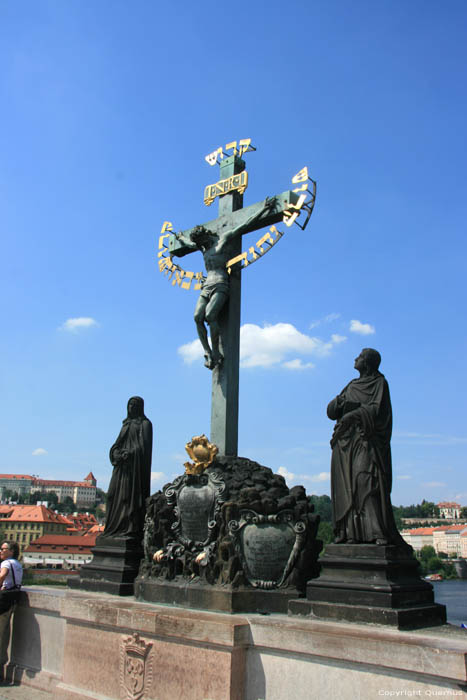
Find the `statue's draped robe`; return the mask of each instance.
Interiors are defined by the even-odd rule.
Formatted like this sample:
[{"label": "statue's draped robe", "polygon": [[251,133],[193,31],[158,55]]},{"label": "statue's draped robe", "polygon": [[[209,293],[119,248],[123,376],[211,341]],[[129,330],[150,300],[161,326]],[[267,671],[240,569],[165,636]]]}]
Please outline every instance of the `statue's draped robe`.
[{"label": "statue's draped robe", "polygon": [[[146,416],[134,418],[128,418],[124,420],[120,433],[115,443],[110,450],[110,460],[114,467],[109,487],[107,502],[107,515],[104,536],[135,537],[142,538],[143,532],[146,499],[150,494],[150,482],[152,447],[152,425]],[[125,462],[119,456],[121,450],[127,450],[128,458]]]},{"label": "statue's draped robe", "polygon": [[[341,394],[330,402],[327,410],[329,418],[337,421],[331,442],[332,450],[331,473],[331,496],[333,507],[333,524],[336,535],[358,542],[370,543],[381,539],[393,544],[404,543],[395,525],[390,498],[392,483],[392,470],[390,441],[392,429],[392,411],[388,384],[382,373],[376,372],[371,375],[352,380],[344,389]],[[352,421],[346,428],[340,422],[344,414]]]}]

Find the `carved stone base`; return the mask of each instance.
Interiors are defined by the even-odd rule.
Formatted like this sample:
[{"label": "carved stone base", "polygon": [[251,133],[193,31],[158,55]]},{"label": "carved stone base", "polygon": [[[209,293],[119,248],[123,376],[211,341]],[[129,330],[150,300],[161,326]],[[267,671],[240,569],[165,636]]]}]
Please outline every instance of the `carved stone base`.
[{"label": "carved stone base", "polygon": [[333,544],[326,547],[326,553],[320,560],[322,567],[321,576],[307,584],[307,600],[292,601],[289,606],[289,614],[308,615],[323,618],[356,622],[370,622],[395,626],[400,629],[416,628],[442,624],[446,622],[446,607],[434,603],[433,587],[418,576],[418,563],[409,549],[397,546]]},{"label": "carved stone base", "polygon": [[228,613],[287,613],[289,602],[297,598],[301,594],[297,589],[289,588],[268,590],[244,587],[234,588],[230,585],[220,586],[195,583],[188,583],[184,581],[163,581],[143,579],[139,577],[135,581],[135,596],[137,600],[146,601],[192,609],[205,610]]},{"label": "carved stone base", "polygon": [[96,539],[96,546],[92,549],[93,561],[83,566],[78,577],[68,578],[68,584],[69,588],[109,593],[122,596],[133,595],[134,589],[134,580],[138,572],[140,562],[143,552],[139,541],[131,538],[107,537],[101,536]]}]

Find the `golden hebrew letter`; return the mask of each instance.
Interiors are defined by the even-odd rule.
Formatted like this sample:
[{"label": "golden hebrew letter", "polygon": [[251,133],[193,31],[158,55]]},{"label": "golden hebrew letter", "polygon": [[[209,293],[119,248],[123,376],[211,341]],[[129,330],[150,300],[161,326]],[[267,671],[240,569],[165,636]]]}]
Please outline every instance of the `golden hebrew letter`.
[{"label": "golden hebrew letter", "polygon": [[255,250],[255,249],[252,245],[248,250],[249,254],[254,258],[250,261],[248,262],[252,263],[253,262],[260,257]]},{"label": "golden hebrew letter", "polygon": [[199,272],[195,274],[195,278],[197,281],[194,286],[194,290],[199,290],[202,288],[203,282],[204,277],[202,272]]},{"label": "golden hebrew letter", "polygon": [[243,153],[247,152],[249,148],[251,143],[251,139],[243,139],[239,141],[239,154],[241,157]]},{"label": "golden hebrew letter", "polygon": [[173,226],[172,222],[168,221],[164,221],[161,231],[161,233],[164,233],[167,229],[167,231],[171,231],[173,230]]},{"label": "golden hebrew letter", "polygon": [[209,165],[216,165],[218,154],[221,160],[223,158],[223,154],[222,147],[220,147],[214,151],[206,156],[205,155],[205,160],[207,161]]},{"label": "golden hebrew letter", "polygon": [[176,283],[179,287],[180,286],[182,282],[182,280],[185,274],[184,270],[178,267],[176,267],[175,272],[175,278],[172,282],[173,287]]},{"label": "golden hebrew letter", "polygon": [[237,155],[237,143],[235,140],[234,142],[228,143],[225,147],[226,151],[232,148],[233,150],[233,155]]},{"label": "golden hebrew letter", "polygon": [[297,173],[292,179],[292,183],[295,184],[306,181],[308,178],[308,169],[309,168],[305,167]]},{"label": "golden hebrew letter", "polygon": [[241,255],[236,256],[228,261],[226,264],[227,270],[230,275],[231,271],[231,268],[238,262],[243,260],[245,261],[242,267],[246,267],[249,263],[248,259],[247,258],[247,253],[246,251],[239,254]]},{"label": "golden hebrew letter", "polygon": [[277,228],[273,225],[272,225],[269,230],[270,231],[274,234],[276,239],[275,242],[276,243],[279,238],[282,237],[283,233],[277,230]]},{"label": "golden hebrew letter", "polygon": [[301,209],[304,204],[306,200],[306,195],[302,194],[296,204],[291,204],[288,206],[288,210],[293,209],[297,210],[297,211]]},{"label": "golden hebrew letter", "polygon": [[185,274],[185,278],[189,280],[187,281],[182,283],[182,285],[181,285],[183,289],[190,289],[191,284],[194,276],[194,273],[190,271],[186,271]]},{"label": "golden hebrew letter", "polygon": [[163,234],[165,235],[160,235],[159,240],[159,249],[167,248],[166,247],[164,241],[165,238],[169,238],[170,236],[170,234]]},{"label": "golden hebrew letter", "polygon": [[172,269],[173,265],[172,260],[168,257],[161,257],[158,261],[159,270],[162,272],[165,268]]},{"label": "golden hebrew letter", "polygon": [[301,186],[293,189],[294,192],[296,192],[304,191],[308,190],[308,182],[306,182]]},{"label": "golden hebrew letter", "polygon": [[267,251],[263,251],[262,245],[267,241],[269,242],[270,240],[270,246],[274,245],[274,242],[269,232],[269,231],[261,237],[258,241],[257,240],[256,246],[261,252],[261,254],[265,254],[263,253]]},{"label": "golden hebrew letter", "polygon": [[292,214],[288,211],[284,213],[283,221],[287,227],[290,227],[297,218],[299,216],[299,212],[297,211]]}]

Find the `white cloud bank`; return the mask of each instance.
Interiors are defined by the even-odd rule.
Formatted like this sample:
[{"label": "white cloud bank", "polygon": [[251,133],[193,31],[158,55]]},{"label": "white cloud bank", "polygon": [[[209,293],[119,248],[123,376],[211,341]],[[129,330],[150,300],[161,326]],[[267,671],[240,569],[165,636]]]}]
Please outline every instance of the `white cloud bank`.
[{"label": "white cloud bank", "polygon": [[32,451],[32,455],[35,456],[39,456],[48,454],[47,450],[43,448],[37,448]]},{"label": "white cloud bank", "polygon": [[164,480],[165,476],[164,472],[151,472],[151,485],[162,482]]},{"label": "white cloud bank", "polygon": [[362,335],[370,335],[375,333],[375,327],[367,323],[363,323],[360,321],[355,319],[350,321],[350,324],[349,328],[350,332],[356,333]]},{"label": "white cloud bank", "polygon": [[330,473],[328,472],[322,472],[320,473],[307,478],[312,482],[326,482],[330,480]]},{"label": "white cloud bank", "polygon": [[331,313],[329,314],[323,318],[313,322],[310,325],[310,329],[314,328],[324,323],[330,323],[340,318],[342,314],[338,313]]},{"label": "white cloud bank", "polygon": [[277,473],[283,477],[288,482],[298,481],[299,482],[307,481],[315,483],[319,483],[326,482],[330,480],[330,475],[329,471],[319,473],[311,476],[307,475],[296,475],[285,468],[281,466],[278,470]]},{"label": "white cloud bank", "polygon": [[[278,324],[260,326],[253,324],[244,324],[240,331],[240,363],[242,367],[260,367],[267,368],[280,366],[286,369],[295,371],[309,369],[314,366],[312,362],[295,357],[287,359],[289,355],[299,355],[307,357],[324,357],[330,353],[334,345],[344,342],[347,338],[334,333],[329,341],[324,341],[319,338],[306,335],[298,330],[290,323],[276,323]],[[199,339],[178,347],[178,351],[186,365],[202,358],[203,354]]]},{"label": "white cloud bank", "polygon": [[94,319],[90,317],[79,317],[75,318],[70,318],[65,321],[60,328],[63,330],[73,333],[76,333],[84,329],[99,326],[98,322]]},{"label": "white cloud bank", "polygon": [[289,471],[284,467],[280,466],[278,469],[277,473],[283,477],[287,481],[293,481],[295,478],[295,474]]}]

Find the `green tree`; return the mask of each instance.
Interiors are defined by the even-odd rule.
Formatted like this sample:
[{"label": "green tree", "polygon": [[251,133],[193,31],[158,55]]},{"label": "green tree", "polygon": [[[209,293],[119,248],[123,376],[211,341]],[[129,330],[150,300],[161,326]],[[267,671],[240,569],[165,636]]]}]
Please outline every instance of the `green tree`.
[{"label": "green tree", "polygon": [[333,542],[334,536],[333,529],[331,523],[325,521],[320,523],[318,530],[317,538],[323,540],[323,547]]},{"label": "green tree", "polygon": [[426,562],[430,559],[437,556],[434,547],[433,547],[429,545],[424,545],[421,549],[419,553],[419,557],[422,561]]},{"label": "green tree", "polygon": [[315,495],[311,495],[309,498],[310,503],[314,504],[314,512],[320,515],[321,522],[332,522],[332,505],[330,497],[326,495],[319,496]]},{"label": "green tree", "polygon": [[96,504],[103,503],[105,503],[107,494],[102,489],[98,488],[96,488]]},{"label": "green tree", "polygon": [[443,562],[438,556],[434,556],[427,560],[426,566],[428,573],[443,573]]}]

